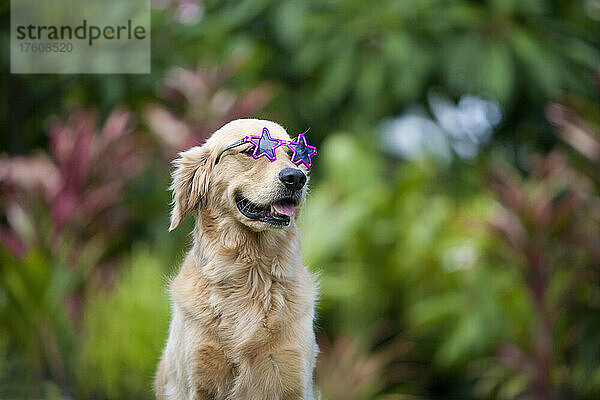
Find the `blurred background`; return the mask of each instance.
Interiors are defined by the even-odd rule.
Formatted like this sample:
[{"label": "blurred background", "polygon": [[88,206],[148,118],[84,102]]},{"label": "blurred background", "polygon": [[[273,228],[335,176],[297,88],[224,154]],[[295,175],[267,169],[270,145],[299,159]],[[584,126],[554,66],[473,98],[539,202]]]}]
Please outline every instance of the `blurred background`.
[{"label": "blurred background", "polygon": [[259,116],[282,123],[292,136],[309,128],[309,140],[319,145],[309,198],[300,220],[305,264],[320,275],[321,292],[316,329],[321,350],[316,377],[325,400],[466,399],[599,399],[600,387],[600,0],[384,0],[376,2],[353,0],[152,0],[152,73],[148,75],[9,75],[9,3],[0,4],[1,37],[0,192],[0,398],[151,399],[154,370],[167,335],[169,304],[165,289],[188,248],[192,218],[173,233],[168,233],[170,161],[182,150],[197,144],[230,119]]}]

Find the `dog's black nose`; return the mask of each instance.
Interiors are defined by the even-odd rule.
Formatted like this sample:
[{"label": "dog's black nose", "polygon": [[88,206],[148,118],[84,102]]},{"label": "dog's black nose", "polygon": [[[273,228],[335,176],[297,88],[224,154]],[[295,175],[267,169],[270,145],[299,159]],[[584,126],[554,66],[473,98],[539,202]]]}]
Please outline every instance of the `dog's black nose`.
[{"label": "dog's black nose", "polygon": [[305,184],[307,179],[306,175],[299,169],[291,168],[288,167],[281,170],[279,174],[279,178],[288,189],[293,190],[298,190],[302,188]]}]

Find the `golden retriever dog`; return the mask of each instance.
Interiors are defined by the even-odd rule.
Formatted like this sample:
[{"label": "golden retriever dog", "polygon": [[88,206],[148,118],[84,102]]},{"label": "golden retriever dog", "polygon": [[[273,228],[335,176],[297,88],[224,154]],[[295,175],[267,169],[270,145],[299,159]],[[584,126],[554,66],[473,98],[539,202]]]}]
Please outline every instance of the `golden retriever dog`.
[{"label": "golden retriever dog", "polygon": [[172,313],[168,340],[158,367],[155,385],[157,399],[255,400],[296,399],[308,400],[316,398],[317,393],[313,388],[313,371],[318,350],[313,329],[314,307],[318,289],[315,278],[302,263],[296,219],[305,199],[308,170],[291,162],[292,151],[286,146],[275,147],[276,159],[252,157],[253,143],[230,146],[248,135],[259,135],[266,127],[273,139],[291,140],[285,130],[274,122],[252,119],[243,119],[230,122],[218,130],[200,147],[194,147],[182,153],[175,163],[172,186],[173,202],[170,230],[174,230],[189,213],[195,216],[195,226],[192,236],[192,245],[178,273],[169,285]]}]

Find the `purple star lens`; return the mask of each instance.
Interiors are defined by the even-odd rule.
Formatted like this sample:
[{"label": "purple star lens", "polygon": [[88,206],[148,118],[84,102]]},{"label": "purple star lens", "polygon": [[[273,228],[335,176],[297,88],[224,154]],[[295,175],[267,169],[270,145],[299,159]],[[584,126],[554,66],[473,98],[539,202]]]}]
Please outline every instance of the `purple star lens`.
[{"label": "purple star lens", "polygon": [[312,166],[312,161],[311,156],[316,154],[317,150],[315,146],[308,145],[306,141],[305,135],[303,133],[298,135],[296,142],[286,142],[287,147],[291,149],[293,153],[291,158],[291,162],[297,165],[304,163],[306,167],[310,169]]},{"label": "purple star lens", "polygon": [[265,126],[262,131],[262,136],[250,136],[249,141],[253,143],[255,147],[253,155],[254,159],[258,159],[264,155],[272,161],[272,162],[276,160],[275,148],[281,146],[283,141],[276,139],[271,138],[268,130]]}]

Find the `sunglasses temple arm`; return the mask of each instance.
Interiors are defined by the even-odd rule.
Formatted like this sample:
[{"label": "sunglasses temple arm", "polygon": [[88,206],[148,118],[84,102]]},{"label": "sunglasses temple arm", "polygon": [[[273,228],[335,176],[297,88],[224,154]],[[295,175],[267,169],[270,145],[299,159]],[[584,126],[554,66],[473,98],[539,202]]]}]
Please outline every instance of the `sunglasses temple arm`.
[{"label": "sunglasses temple arm", "polygon": [[225,148],[218,156],[215,161],[214,165],[218,164],[222,155],[227,151],[233,148],[237,147],[246,143],[249,142],[248,137],[245,137],[233,143]]}]

